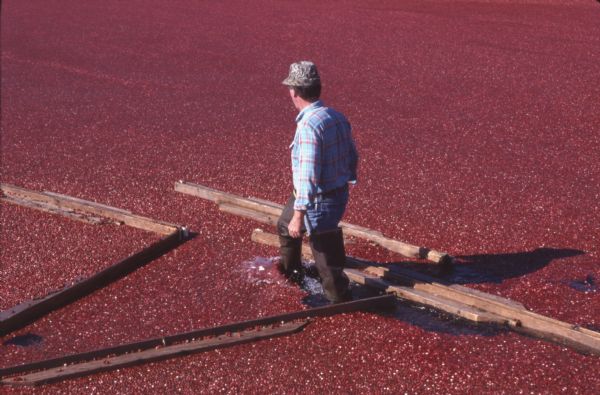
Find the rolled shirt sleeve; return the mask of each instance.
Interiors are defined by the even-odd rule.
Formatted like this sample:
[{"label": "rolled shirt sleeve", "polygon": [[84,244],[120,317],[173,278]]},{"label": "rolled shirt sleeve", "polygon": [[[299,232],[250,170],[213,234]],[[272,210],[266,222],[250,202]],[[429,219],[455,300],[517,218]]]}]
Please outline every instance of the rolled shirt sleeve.
[{"label": "rolled shirt sleeve", "polygon": [[302,123],[298,125],[293,148],[294,162],[295,169],[293,169],[294,179],[293,181],[296,192],[296,198],[294,206],[294,210],[306,210],[308,204],[310,204],[317,192],[317,186],[320,182],[321,168],[321,137],[317,130],[307,123]]}]

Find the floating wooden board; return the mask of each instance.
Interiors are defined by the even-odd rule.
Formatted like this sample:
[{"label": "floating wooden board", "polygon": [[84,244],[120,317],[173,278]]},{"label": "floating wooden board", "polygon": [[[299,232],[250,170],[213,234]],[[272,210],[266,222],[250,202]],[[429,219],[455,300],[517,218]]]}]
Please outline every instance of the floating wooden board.
[{"label": "floating wooden board", "polygon": [[121,355],[59,367],[7,378],[0,381],[0,384],[15,386],[35,386],[112,370],[183,356],[265,339],[287,335],[301,331],[307,323],[302,321],[301,323],[285,323],[276,327],[255,329],[238,332],[227,335],[221,335],[210,339],[193,340],[188,342]]},{"label": "floating wooden board", "polygon": [[231,214],[255,220],[259,222],[264,223],[270,225],[276,226],[279,216],[279,215],[268,214],[255,211],[239,206],[227,203],[222,203],[218,206],[221,211]]},{"label": "floating wooden board", "polygon": [[[345,269],[346,274],[355,282],[396,294],[400,298],[424,305],[477,322],[504,323],[514,330],[571,347],[588,354],[600,355],[600,333],[573,325],[529,311],[521,303],[456,284],[451,284],[427,275],[403,268],[390,268],[347,256],[347,263],[354,268],[361,268],[364,272],[352,269]],[[256,229],[251,236],[253,241],[273,246],[278,246],[278,236]],[[399,282],[404,285],[391,284],[387,279]],[[303,247],[303,252],[310,256],[310,251]]]},{"label": "floating wooden board", "polygon": [[[219,204],[222,210],[234,214],[254,219],[264,223],[274,224],[282,211],[283,206],[265,200],[253,198],[246,198],[197,184],[181,181],[177,181],[174,186],[176,191],[209,200]],[[452,262],[452,257],[445,253],[422,247],[415,246],[407,243],[385,237],[381,232],[344,222],[339,222],[346,234],[371,241],[389,250],[410,258],[425,259],[440,264],[448,264]],[[240,209],[235,210],[234,205]]]},{"label": "floating wooden board", "polygon": [[414,281],[413,287],[433,294],[457,301],[470,306],[475,306],[486,311],[508,318],[516,329],[525,332],[529,332],[539,337],[547,338],[577,348],[579,344],[593,353],[600,354],[600,333],[535,313],[526,309],[522,304],[514,301],[458,285],[448,285],[427,276],[420,276],[422,281],[415,281],[414,276],[408,271],[400,269],[391,270],[380,268],[370,268],[366,271],[385,278]]},{"label": "floating wooden board", "polygon": [[0,369],[0,378],[25,372],[60,367],[64,365],[104,358],[111,355],[128,353],[170,345],[188,340],[202,338],[208,336],[218,336],[231,332],[235,332],[251,328],[272,325],[314,317],[321,317],[353,312],[361,310],[382,309],[392,309],[395,305],[395,297],[391,295],[384,295],[342,303],[265,317],[247,321],[238,322],[210,328],[206,328],[178,334],[115,346],[107,348],[40,361]]},{"label": "floating wooden board", "polygon": [[164,236],[161,240],[87,278],[69,285],[57,291],[40,298],[24,302],[0,312],[0,336],[20,328],[49,313],[89,294],[125,276],[138,268],[163,255],[183,242],[187,239],[188,233],[185,227],[135,215],[128,211],[109,206],[72,197],[48,192],[38,192],[2,183],[0,187],[3,201],[43,211],[94,224],[115,223],[121,223],[157,233]]},{"label": "floating wooden board", "polygon": [[406,286],[395,285],[388,282],[375,275],[366,274],[356,269],[345,269],[344,271],[351,281],[390,293],[392,293],[401,299],[427,306],[474,322],[485,323],[507,324],[507,320],[497,315],[457,302]]},{"label": "floating wooden board", "polygon": [[54,210],[55,213],[70,216],[74,213],[103,217],[134,227],[164,235],[167,235],[185,228],[177,225],[137,215],[125,210],[65,195],[58,194],[51,192],[39,192],[3,183],[0,187],[3,195],[3,199],[9,203],[20,204],[20,202],[28,202],[27,207],[48,211]]},{"label": "floating wooden board", "polygon": [[58,215],[64,216],[70,219],[95,225],[101,225],[110,222],[105,218],[89,215],[71,210],[63,209],[40,202],[31,201],[23,199],[5,196],[1,200],[8,203],[25,207]]}]

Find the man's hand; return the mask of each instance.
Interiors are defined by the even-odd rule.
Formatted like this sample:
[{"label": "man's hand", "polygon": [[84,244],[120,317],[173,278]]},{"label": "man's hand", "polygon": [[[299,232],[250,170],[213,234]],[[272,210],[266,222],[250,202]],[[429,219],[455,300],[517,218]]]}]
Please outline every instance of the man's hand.
[{"label": "man's hand", "polygon": [[295,210],[292,218],[288,226],[288,231],[289,235],[293,238],[299,238],[303,236],[301,231],[305,213],[304,211]]}]

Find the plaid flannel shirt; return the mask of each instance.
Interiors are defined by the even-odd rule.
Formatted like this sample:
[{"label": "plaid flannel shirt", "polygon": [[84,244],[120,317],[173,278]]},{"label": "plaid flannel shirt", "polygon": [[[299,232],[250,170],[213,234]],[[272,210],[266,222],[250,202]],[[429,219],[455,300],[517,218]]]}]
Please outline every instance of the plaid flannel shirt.
[{"label": "plaid flannel shirt", "polygon": [[348,182],[355,183],[357,179],[357,170],[358,154],[352,136],[350,124],[342,114],[326,106],[320,100],[304,108],[298,115],[296,119],[297,126],[294,140],[290,146],[292,163],[293,182],[296,193],[294,210],[305,210],[313,204],[315,195],[333,190],[343,186]]}]

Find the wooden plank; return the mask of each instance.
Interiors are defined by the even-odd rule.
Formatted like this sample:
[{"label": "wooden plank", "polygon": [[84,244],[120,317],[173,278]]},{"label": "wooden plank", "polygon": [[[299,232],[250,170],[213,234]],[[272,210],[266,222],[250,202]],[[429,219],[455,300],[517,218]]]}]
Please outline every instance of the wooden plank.
[{"label": "wooden plank", "polygon": [[383,266],[369,266],[364,269],[367,273],[376,275],[385,279],[389,279],[403,283],[408,283],[416,289],[423,290],[479,308],[485,308],[486,306],[483,301],[504,306],[510,306],[520,309],[525,309],[522,304],[512,300],[455,284],[448,284],[429,276],[409,270],[398,268],[391,269]]},{"label": "wooden plank", "polygon": [[[441,288],[436,294],[458,301],[465,303],[469,299],[459,299],[464,294],[478,296],[479,298],[496,300],[502,303],[513,305],[523,308],[523,305],[517,302],[455,284],[443,284],[432,277],[406,269],[399,268],[394,270],[403,274],[396,273],[384,266],[377,266],[376,263],[360,259],[355,257],[346,256],[346,266],[352,268],[358,268],[363,269],[368,273],[377,275],[383,278],[389,278],[404,284],[410,285],[417,289],[429,291],[433,288]],[[279,243],[278,236],[260,229],[255,229],[251,236],[251,240],[255,242],[271,246],[278,247]],[[308,245],[303,244],[302,250],[302,254],[305,259],[313,260],[312,251]],[[476,304],[471,305],[479,308]]]},{"label": "wooden plank", "polygon": [[1,384],[16,386],[31,386],[45,384],[88,375],[147,363],[226,347],[287,335],[301,331],[306,326],[307,322],[293,323],[285,323],[273,328],[262,328],[238,332],[228,335],[221,335],[213,338],[196,340],[179,344],[145,350],[117,356],[70,365],[58,367],[14,377],[7,378],[0,381]]},{"label": "wooden plank", "polygon": [[180,227],[177,225],[133,214],[129,212],[123,212],[123,210],[97,203],[50,192],[45,192],[45,194],[54,198],[58,203],[59,207],[66,207],[83,211],[121,221],[126,225],[164,235],[169,234]]},{"label": "wooden plank", "polygon": [[[234,214],[257,220],[266,223],[272,222],[272,218],[277,219],[282,212],[283,206],[262,199],[250,198],[244,198],[240,196],[224,192],[197,184],[181,181],[175,182],[175,190],[179,192],[202,198],[216,203],[220,205],[222,210]],[[406,257],[418,259],[425,259],[440,264],[451,264],[453,258],[445,253],[423,247],[416,246],[400,241],[385,237],[382,233],[374,230],[340,221],[340,227],[342,227],[347,235],[353,236],[371,241],[389,250],[400,254]],[[230,206],[238,206],[244,210],[236,212]],[[255,215],[249,214],[250,210],[263,214],[268,216]]]},{"label": "wooden plank", "polygon": [[423,274],[400,268],[389,269],[382,267],[368,267],[367,271],[380,277],[403,281],[412,281],[414,288],[430,292],[436,295],[441,296],[500,315],[506,317],[512,321],[517,322],[523,327],[539,328],[545,325],[566,330],[576,329],[577,331],[600,339],[600,332],[593,331],[538,314],[526,309],[524,305],[512,300],[455,284],[450,284]]},{"label": "wooden plank", "polygon": [[[600,356],[600,333],[576,326],[532,312],[511,304],[506,304],[498,300],[480,297],[476,304],[478,310],[483,311],[493,316],[499,317],[514,329],[534,336],[572,347],[581,352]],[[375,275],[364,274],[354,269],[345,269],[346,274],[355,281],[361,281],[365,284],[394,293],[400,297],[430,306],[430,301],[419,300],[420,296],[416,296],[405,291],[412,288],[391,285],[386,281]],[[471,306],[460,301],[448,299],[444,295],[428,292],[427,288],[419,291],[435,297],[442,298],[446,301],[450,300],[463,306]],[[452,309],[440,308],[453,314]],[[468,297],[477,298],[473,295],[462,295]],[[461,314],[464,318],[471,319],[467,316]],[[431,305],[436,308],[440,307]]]},{"label": "wooden plank", "polygon": [[507,324],[507,320],[499,316],[450,300],[436,296],[427,292],[420,291],[410,287],[400,286],[391,284],[377,276],[363,273],[356,269],[345,269],[344,271],[350,280],[360,284],[391,293],[404,300],[423,305],[461,317],[474,322],[485,323]]},{"label": "wooden plank", "polygon": [[75,210],[92,215],[96,215],[118,221],[130,226],[142,229],[164,235],[169,235],[175,230],[184,228],[177,225],[133,214],[129,211],[65,195],[49,192],[39,192],[3,183],[1,183],[0,188],[5,196],[12,198],[17,198],[23,200],[28,200],[58,209],[64,211]]},{"label": "wooden plank", "polygon": [[2,197],[1,200],[12,204],[21,206],[36,210],[64,216],[70,219],[95,225],[100,225],[110,223],[114,223],[105,218],[83,214],[73,210],[63,209],[41,202],[9,197]]},{"label": "wooden plank", "polygon": [[163,255],[177,246],[184,242],[178,230],[170,235],[132,255],[87,278],[66,287],[58,291],[41,298],[25,302],[0,312],[0,336],[20,328],[45,315],[54,310],[58,309],[79,299],[123,277],[137,269]]},{"label": "wooden plank", "polygon": [[[524,308],[522,304],[511,300],[494,295],[488,294],[477,290],[454,284],[443,284],[441,281],[429,276],[410,270],[401,268],[397,268],[392,271],[387,267],[377,265],[376,263],[360,259],[355,257],[347,256],[346,260],[347,267],[364,269],[367,273],[377,275],[383,278],[389,278],[404,284],[410,285],[417,289],[431,291],[432,287],[440,290],[435,294],[466,303],[468,299],[459,299],[464,294],[476,296],[480,298],[495,300],[502,303]],[[271,246],[278,247],[279,243],[278,236],[260,229],[255,229],[251,236],[251,240],[259,243]],[[312,252],[307,244],[303,244],[302,251],[304,259],[313,259]],[[473,307],[478,307],[475,303]]]},{"label": "wooden plank", "polygon": [[209,328],[205,328],[168,336],[130,343],[102,349],[19,365],[0,369],[0,377],[36,370],[61,366],[66,364],[101,358],[115,354],[119,354],[168,345],[195,338],[210,336],[216,336],[230,332],[234,332],[260,326],[274,325],[279,323],[316,317],[321,317],[354,312],[362,310],[381,309],[392,309],[395,305],[395,297],[391,295],[384,295],[347,302],[281,314]]},{"label": "wooden plank", "polygon": [[[486,293],[460,285],[444,283],[441,281],[430,276],[407,269],[401,268],[394,268],[393,272],[387,266],[378,266],[376,263],[360,259],[355,257],[347,256],[347,267],[364,269],[367,273],[378,275],[383,278],[388,278],[406,285],[410,285],[417,289],[429,291],[436,290],[435,294],[467,304],[472,300],[471,297],[476,297],[479,299],[494,300],[500,303],[514,306],[518,308],[525,308],[522,304],[509,299]],[[251,236],[251,240],[263,244],[276,247],[280,246],[277,235],[266,232],[261,229],[255,229]],[[304,259],[313,259],[312,252],[307,244],[303,244],[302,252]],[[481,308],[478,304],[473,303],[472,306]],[[467,297],[462,298],[463,294]]]},{"label": "wooden plank", "polygon": [[[518,323],[518,326],[535,330],[550,330],[558,335],[568,338],[576,332],[585,334],[600,340],[600,333],[583,328],[545,316],[538,314],[527,309],[520,303],[497,296],[483,293],[479,291],[454,285],[450,287],[437,283],[417,283],[414,288],[426,290],[437,295],[446,297],[468,305],[474,306],[499,315],[509,318],[513,321]],[[600,342],[597,346],[600,352]]]},{"label": "wooden plank", "polygon": [[219,208],[221,211],[229,213],[234,215],[252,219],[259,222],[271,225],[276,226],[279,216],[274,215],[265,213],[257,212],[253,210],[235,205],[227,203],[220,203]]},{"label": "wooden plank", "polygon": [[[406,287],[397,287],[374,275],[369,276],[355,270],[347,269],[346,273],[352,281],[378,289],[396,294],[400,298],[441,310],[451,314],[459,316],[475,322],[487,322],[504,323],[507,321],[495,315],[491,315],[474,307],[469,306],[415,289]],[[268,245],[275,246],[279,245],[278,237],[276,235],[257,229],[253,231],[251,238],[253,241]],[[364,266],[365,262],[348,257],[346,262],[350,262],[355,267]],[[303,248],[303,253],[305,257],[312,257],[310,250],[306,245]]]},{"label": "wooden plank", "polygon": [[197,184],[190,183],[182,181],[175,182],[175,191],[195,196],[218,204],[227,203],[259,212],[279,217],[281,214],[283,206],[269,201],[256,199],[247,199],[240,196],[224,192]]}]

